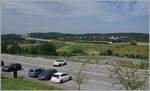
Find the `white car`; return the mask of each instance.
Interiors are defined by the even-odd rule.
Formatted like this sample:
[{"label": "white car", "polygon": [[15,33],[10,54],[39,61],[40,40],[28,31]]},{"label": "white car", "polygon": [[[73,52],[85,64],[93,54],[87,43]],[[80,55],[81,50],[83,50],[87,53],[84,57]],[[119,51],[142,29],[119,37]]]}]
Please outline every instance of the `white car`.
[{"label": "white car", "polygon": [[59,72],[55,73],[51,78],[51,82],[59,83],[63,83],[64,82],[72,79],[72,76],[71,78],[70,74],[63,73]]},{"label": "white car", "polygon": [[59,66],[66,65],[67,64],[65,60],[57,60],[54,62],[53,63],[54,66]]}]

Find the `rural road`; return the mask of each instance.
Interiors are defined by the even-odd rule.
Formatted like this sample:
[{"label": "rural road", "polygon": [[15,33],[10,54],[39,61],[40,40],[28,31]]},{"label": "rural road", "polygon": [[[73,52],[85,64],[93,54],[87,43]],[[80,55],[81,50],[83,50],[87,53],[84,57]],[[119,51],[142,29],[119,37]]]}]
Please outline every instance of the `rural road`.
[{"label": "rural road", "polygon": [[[28,77],[28,70],[31,68],[38,68],[36,67],[45,68],[54,68],[58,70],[59,71],[68,73],[72,75],[73,78],[76,72],[78,71],[81,65],[81,63],[75,62],[68,62],[67,65],[59,67],[53,67],[52,61],[53,62],[56,60],[49,59],[45,59],[41,57],[36,57],[36,58],[20,56],[6,54],[2,54],[1,57],[5,62],[9,63],[14,62],[21,63],[23,67],[23,70],[18,73],[20,75],[18,76],[23,76],[27,79],[38,82],[54,86],[59,87],[63,89],[70,90],[75,90],[77,86],[75,82],[75,81],[72,80],[64,83],[62,84],[51,83],[50,81],[40,81],[35,78],[32,78]],[[109,72],[107,67],[110,65],[106,65],[90,64],[86,64],[85,67],[84,71],[83,71],[85,75],[88,80],[86,80],[86,84],[85,82],[81,87],[81,89],[86,90],[118,90],[121,89],[117,86],[113,86],[112,82],[113,83],[114,82],[113,80],[109,78]],[[12,75],[12,73],[8,73],[2,72],[2,74],[7,74]]]}]

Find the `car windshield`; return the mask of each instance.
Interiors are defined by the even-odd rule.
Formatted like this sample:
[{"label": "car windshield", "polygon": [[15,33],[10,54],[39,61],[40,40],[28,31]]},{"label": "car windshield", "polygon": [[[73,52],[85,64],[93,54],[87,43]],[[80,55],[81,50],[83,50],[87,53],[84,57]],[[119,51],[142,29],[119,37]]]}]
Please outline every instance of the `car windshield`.
[{"label": "car windshield", "polygon": [[9,67],[13,65],[14,64],[8,64],[4,66]]},{"label": "car windshield", "polygon": [[34,72],[34,70],[30,69],[29,72]]},{"label": "car windshield", "polygon": [[60,76],[58,75],[54,75],[52,76],[58,78]]}]

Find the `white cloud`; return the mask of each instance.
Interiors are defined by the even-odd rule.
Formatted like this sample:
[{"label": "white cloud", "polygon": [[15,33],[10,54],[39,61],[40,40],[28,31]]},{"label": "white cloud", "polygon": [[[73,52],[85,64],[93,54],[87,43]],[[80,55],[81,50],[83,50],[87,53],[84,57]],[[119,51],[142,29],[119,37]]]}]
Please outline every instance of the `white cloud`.
[{"label": "white cloud", "polygon": [[[58,16],[63,17],[61,16],[72,17],[76,17],[84,15],[98,15],[102,17],[103,17],[102,15],[110,17],[110,15],[116,15],[120,16],[121,13],[114,12],[114,13],[107,10],[107,8],[116,8],[116,6],[115,5],[110,7],[106,4],[98,4],[97,5],[98,1],[102,1],[104,0],[4,0],[3,3],[3,7],[1,7],[5,10],[9,9],[13,9],[20,13],[28,15],[34,15],[51,16]],[[146,3],[148,2],[140,2],[142,1],[138,2],[136,6],[135,5],[135,9],[132,14],[135,15],[139,16],[147,14],[148,5]],[[40,4],[36,4],[35,2],[45,2],[49,3],[49,7],[50,6],[52,2],[56,2],[64,4],[64,6],[63,5],[57,8],[48,9],[43,6],[45,5],[41,6]],[[57,11],[58,8],[63,8],[65,6],[68,6],[68,8],[72,8],[72,11],[71,9],[67,9],[71,11],[67,11],[69,12],[64,11],[66,13],[60,12],[60,14],[58,10],[58,12],[53,12],[56,11]],[[123,9],[127,9],[129,8],[126,4],[122,4]],[[113,1],[115,2],[117,0]],[[54,5],[53,5],[54,7],[56,6]],[[51,10],[53,9],[55,9],[55,10]],[[128,13],[130,13],[129,11]],[[114,14],[115,13],[117,14]]]},{"label": "white cloud", "polygon": [[[1,17],[4,18],[3,25],[7,25],[5,30],[14,31],[16,30],[21,31],[19,30],[26,31],[38,30],[41,31],[43,29],[47,30],[51,29],[54,31],[59,31],[59,29],[57,28],[64,29],[66,32],[67,28],[69,32],[72,28],[77,30],[80,31],[80,29],[79,28],[87,30],[94,29],[98,28],[100,22],[104,23],[105,24],[119,23],[122,21],[128,20],[130,17],[139,16],[143,16],[147,15],[147,8],[148,10],[147,2],[138,2],[134,7],[133,11],[129,11],[129,5],[121,1],[122,3],[121,8],[122,6],[122,12],[118,12],[114,11],[118,7],[115,5],[110,6],[107,4],[103,4],[97,1],[102,1],[100,0],[3,0],[3,7],[2,5],[3,10],[2,12],[4,16],[5,17]],[[93,19],[89,19],[87,18],[92,18],[97,19],[95,24],[95,19],[93,24],[93,21],[89,21]],[[12,14],[13,10],[17,12],[16,16]],[[87,19],[82,21],[81,17],[89,17],[84,19]],[[4,15],[5,13],[3,12],[7,12],[8,15]],[[42,3],[37,3],[39,1]],[[15,22],[19,24],[17,24],[13,23]],[[66,8],[70,8],[71,9],[66,9]],[[48,6],[50,5],[51,7]],[[65,26],[68,25],[70,26]]]}]

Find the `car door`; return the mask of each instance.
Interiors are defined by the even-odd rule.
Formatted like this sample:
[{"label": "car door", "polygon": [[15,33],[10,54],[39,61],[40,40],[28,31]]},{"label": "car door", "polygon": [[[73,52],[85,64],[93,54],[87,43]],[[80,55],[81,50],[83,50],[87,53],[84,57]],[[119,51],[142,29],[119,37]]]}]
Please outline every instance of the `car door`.
[{"label": "car door", "polygon": [[63,66],[64,64],[64,60],[63,59],[61,63],[62,63]]},{"label": "car door", "polygon": [[64,81],[68,80],[68,74],[63,74],[61,75],[63,80]]}]

